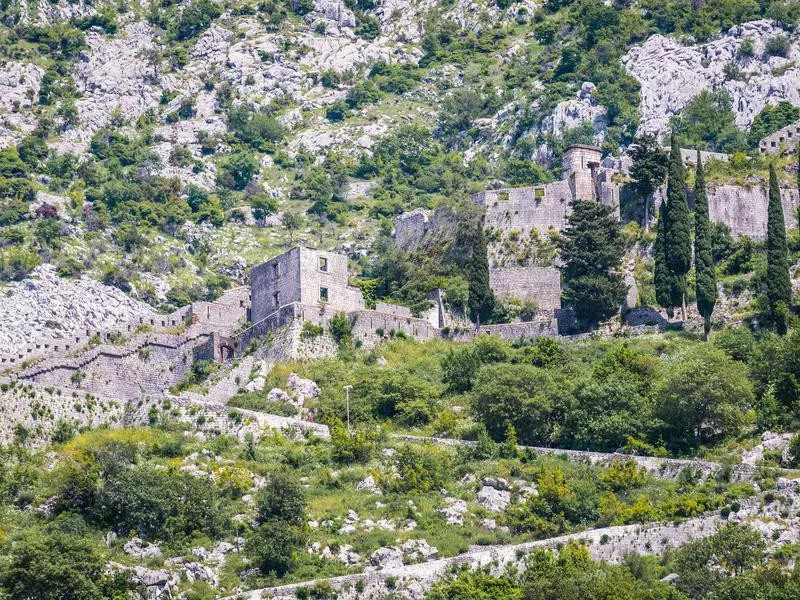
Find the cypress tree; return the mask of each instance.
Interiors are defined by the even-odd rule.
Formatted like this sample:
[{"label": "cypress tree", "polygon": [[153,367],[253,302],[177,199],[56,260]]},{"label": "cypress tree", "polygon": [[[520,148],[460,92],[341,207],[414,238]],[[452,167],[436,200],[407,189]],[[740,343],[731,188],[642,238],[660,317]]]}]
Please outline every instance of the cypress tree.
[{"label": "cypress tree", "polygon": [[788,259],[785,225],[780,196],[780,190],[774,164],[771,164],[769,174],[769,189],[767,239],[767,272],[766,283],[767,297],[772,318],[781,334],[786,332],[786,315],[791,303],[791,283],[789,274]]},{"label": "cypress tree", "polygon": [[489,267],[487,251],[487,245],[482,218],[478,218],[475,222],[469,262],[467,266],[468,288],[468,306],[470,317],[473,321],[485,322],[491,316],[494,306],[494,296],[491,290],[489,279]]},{"label": "cypress tree", "polygon": [[716,301],[716,281],[712,250],[708,202],[700,153],[698,149],[695,185],[695,260],[696,282],[696,295],[698,311],[704,318],[704,335],[707,340],[710,329],[710,321]]},{"label": "cypress tree", "polygon": [[659,208],[659,214],[656,226],[656,236],[653,250],[654,252],[654,283],[656,299],[657,303],[666,309],[670,317],[672,316],[671,291],[670,273],[666,262],[665,243],[665,239],[667,224],[666,203],[662,202]]},{"label": "cypress tree", "polygon": [[575,311],[576,318],[583,324],[594,324],[615,314],[624,300],[627,289],[620,269],[625,250],[624,241],[620,233],[619,220],[611,207],[592,201],[575,201],[565,229],[559,242],[562,264],[560,268],[562,276],[564,303]]},{"label": "cypress tree", "polygon": [[686,175],[676,137],[672,135],[667,180],[667,215],[664,242],[665,254],[671,282],[670,305],[682,307],[682,316],[685,321],[686,276],[691,266],[691,220],[687,202],[685,181]]}]

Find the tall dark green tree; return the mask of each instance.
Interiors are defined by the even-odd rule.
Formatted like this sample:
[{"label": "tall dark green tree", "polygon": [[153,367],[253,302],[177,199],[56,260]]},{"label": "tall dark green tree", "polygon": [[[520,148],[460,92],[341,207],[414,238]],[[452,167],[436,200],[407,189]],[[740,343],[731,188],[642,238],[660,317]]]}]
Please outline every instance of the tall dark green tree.
[{"label": "tall dark green tree", "polygon": [[704,335],[707,340],[710,329],[711,319],[716,300],[716,279],[713,258],[708,204],[703,167],[699,151],[698,150],[695,184],[695,260],[696,282],[696,297],[698,310],[704,319]]},{"label": "tall dark green tree", "polygon": [[785,333],[787,325],[786,318],[791,302],[791,284],[789,272],[785,224],[780,195],[780,190],[774,164],[770,164],[767,236],[767,267],[766,290],[771,316],[778,330],[781,334]]},{"label": "tall dark green tree", "polygon": [[662,148],[655,136],[651,135],[644,135],[635,139],[628,152],[633,162],[630,169],[631,176],[635,181],[633,186],[638,196],[642,199],[644,216],[643,220],[645,228],[649,230],[650,220],[649,208],[654,192],[664,183],[667,173],[667,154]]},{"label": "tall dark green tree", "polygon": [[627,290],[620,267],[624,252],[624,242],[620,234],[619,222],[612,208],[594,201],[577,201],[572,204],[572,212],[568,219],[568,226],[563,230],[560,245],[562,263],[561,270],[565,304],[573,309],[578,320],[585,324],[594,324],[615,314],[623,301]]},{"label": "tall dark green tree", "polygon": [[482,218],[478,218],[474,223],[470,259],[467,265],[468,289],[468,307],[471,319],[477,322],[486,322],[493,312],[495,301],[489,282],[489,267],[487,249],[487,245]]},{"label": "tall dark green tree", "polygon": [[671,282],[670,306],[680,306],[682,310],[682,317],[685,321],[686,276],[691,266],[691,220],[687,200],[687,195],[685,182],[686,175],[676,136],[672,136],[667,179],[667,200],[665,228],[665,254]]},{"label": "tall dark green tree", "polygon": [[671,292],[672,288],[669,268],[666,262],[666,242],[665,242],[667,223],[666,202],[662,202],[659,208],[659,213],[658,220],[656,224],[656,236],[653,249],[654,257],[654,283],[656,300],[659,305],[667,309],[669,316],[672,317]]}]

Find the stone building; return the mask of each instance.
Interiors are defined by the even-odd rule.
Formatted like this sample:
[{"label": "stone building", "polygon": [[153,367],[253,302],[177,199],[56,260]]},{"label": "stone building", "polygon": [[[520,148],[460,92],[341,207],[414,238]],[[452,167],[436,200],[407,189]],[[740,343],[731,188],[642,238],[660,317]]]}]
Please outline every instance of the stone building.
[{"label": "stone building", "polygon": [[284,306],[297,303],[301,305],[323,307],[332,312],[342,312],[347,313],[365,308],[361,290],[349,284],[349,274],[346,256],[331,252],[327,252],[301,247],[297,247],[254,268],[251,275],[251,322],[257,323]]},{"label": "stone building", "polygon": [[762,139],[759,143],[759,149],[761,153],[768,154],[775,154],[795,151],[800,140],[800,121],[795,122]]}]

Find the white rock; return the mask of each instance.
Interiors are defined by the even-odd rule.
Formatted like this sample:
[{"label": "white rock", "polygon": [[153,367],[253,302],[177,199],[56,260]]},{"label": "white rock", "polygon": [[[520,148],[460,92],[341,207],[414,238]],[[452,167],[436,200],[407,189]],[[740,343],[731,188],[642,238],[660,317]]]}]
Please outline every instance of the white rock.
[{"label": "white rock", "polygon": [[477,494],[477,503],[482,507],[491,512],[503,512],[508,506],[510,502],[510,492],[503,490],[499,490],[489,486],[483,486]]},{"label": "white rock", "polygon": [[382,547],[375,551],[369,558],[370,564],[380,569],[399,567],[403,566],[403,552],[397,548]]},{"label": "white rock", "polygon": [[134,537],[123,546],[123,550],[125,553],[140,559],[146,559],[160,557],[164,555],[158,546],[144,542],[139,537]]},{"label": "white rock", "polygon": [[447,524],[454,525],[464,525],[464,516],[468,509],[466,502],[461,499],[450,497],[444,499],[445,505],[437,510],[445,517]]},{"label": "white rock", "polygon": [[380,488],[372,475],[370,475],[358,483],[355,487],[359,490],[368,492],[375,495],[382,495],[382,492]]}]

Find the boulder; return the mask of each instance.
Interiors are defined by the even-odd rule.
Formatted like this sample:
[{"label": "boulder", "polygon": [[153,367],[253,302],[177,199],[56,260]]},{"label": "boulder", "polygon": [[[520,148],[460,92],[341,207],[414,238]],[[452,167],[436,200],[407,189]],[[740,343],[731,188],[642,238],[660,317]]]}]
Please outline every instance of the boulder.
[{"label": "boulder", "polygon": [[444,498],[444,506],[436,510],[443,515],[447,523],[451,525],[464,525],[464,516],[467,512],[468,509],[465,501],[461,499],[450,497]]},{"label": "boulder", "polygon": [[477,503],[482,507],[491,512],[503,512],[509,505],[511,496],[510,492],[503,490],[499,490],[493,487],[484,485],[477,494]]},{"label": "boulder", "polygon": [[409,562],[422,562],[435,559],[438,555],[437,548],[430,546],[425,539],[408,539],[399,547],[403,555]]},{"label": "boulder", "polygon": [[163,554],[158,546],[144,542],[139,537],[135,537],[123,545],[123,549],[125,553],[140,559],[147,559],[161,557]]},{"label": "boulder", "polygon": [[380,488],[372,475],[370,475],[364,479],[357,484],[356,487],[359,490],[368,492],[375,495],[382,495],[382,492]]},{"label": "boulder", "polygon": [[371,565],[379,569],[399,567],[403,567],[403,553],[399,548],[381,547],[370,555],[369,560]]}]

